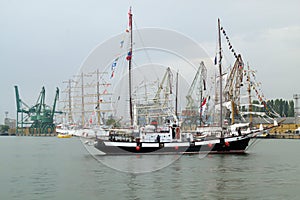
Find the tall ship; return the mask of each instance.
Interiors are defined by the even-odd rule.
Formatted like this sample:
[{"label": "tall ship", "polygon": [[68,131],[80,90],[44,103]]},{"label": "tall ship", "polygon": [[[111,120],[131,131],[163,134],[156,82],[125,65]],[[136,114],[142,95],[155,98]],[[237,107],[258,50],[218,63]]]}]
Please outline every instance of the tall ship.
[{"label": "tall ship", "polygon": [[[187,96],[187,104],[185,109],[179,111],[178,106],[178,96],[180,96],[178,89],[180,82],[178,81],[179,71],[175,73],[168,66],[165,70],[165,73],[158,85],[156,92],[150,92],[148,88],[152,83],[147,83],[139,84],[139,87],[133,88],[132,83],[135,78],[132,67],[134,55],[133,42],[133,32],[132,28],[133,16],[130,8],[128,13],[129,19],[129,43],[128,54],[126,58],[128,65],[128,71],[127,75],[128,83],[128,106],[129,118],[126,125],[122,126],[115,126],[106,130],[110,133],[104,138],[97,138],[93,146],[102,152],[106,155],[121,155],[144,154],[150,155],[169,154],[193,154],[206,153],[233,154],[245,153],[251,139],[259,132],[277,125],[276,123],[270,126],[258,128],[252,127],[250,122],[242,123],[236,121],[236,114],[239,109],[240,93],[233,86],[242,84],[244,65],[241,55],[234,53],[236,60],[234,65],[231,69],[227,79],[223,80],[222,59],[221,34],[224,31],[220,24],[220,20],[218,18],[218,58],[217,60],[218,72],[215,83],[216,91],[214,110],[215,117],[213,121],[219,121],[212,123],[206,123],[203,117],[203,109],[209,99],[204,97],[204,92],[206,87],[205,80],[205,65],[202,61],[190,88],[192,90],[196,82],[201,84],[198,86],[199,96],[198,100],[193,99],[189,89]],[[144,88],[144,97],[138,94],[142,88]]]}]

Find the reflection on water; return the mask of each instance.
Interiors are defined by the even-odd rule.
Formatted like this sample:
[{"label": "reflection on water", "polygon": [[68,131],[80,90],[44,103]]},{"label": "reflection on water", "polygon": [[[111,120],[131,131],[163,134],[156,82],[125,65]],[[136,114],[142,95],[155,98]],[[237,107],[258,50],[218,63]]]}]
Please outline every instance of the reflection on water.
[{"label": "reflection on water", "polygon": [[156,171],[166,167],[171,164],[175,161],[180,158],[181,155],[133,155],[131,156],[97,156],[96,159],[100,161],[103,164],[111,168],[122,172],[133,173],[147,173]]},{"label": "reflection on water", "polygon": [[[1,158],[0,171],[0,199],[62,199],[66,200],[87,199],[190,199],[296,199],[300,185],[300,161],[297,153],[300,141],[282,140],[264,140],[260,142],[246,155],[209,155],[202,159],[197,156],[183,156],[176,158],[169,156],[123,156],[101,157],[103,162],[98,161],[86,151],[79,140],[75,138],[64,140],[53,138],[14,137],[16,138],[0,138],[0,154]],[[124,173],[133,169],[142,172],[151,169],[168,162],[172,163],[150,173]],[[119,167],[117,170],[110,167],[104,163],[112,164]]]}]

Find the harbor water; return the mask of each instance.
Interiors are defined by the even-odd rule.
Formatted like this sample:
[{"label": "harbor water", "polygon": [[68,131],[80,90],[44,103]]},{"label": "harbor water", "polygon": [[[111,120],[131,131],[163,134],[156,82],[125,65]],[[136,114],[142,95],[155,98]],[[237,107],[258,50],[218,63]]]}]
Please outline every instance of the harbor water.
[{"label": "harbor water", "polygon": [[[0,199],[6,200],[17,199],[23,200],[40,199],[74,200],[85,199],[93,200],[106,199],[244,199],[298,199],[300,184],[300,161],[299,156],[300,140],[260,139],[249,149],[247,155],[232,155],[180,156],[175,159],[165,156],[152,156],[146,157],[147,163],[144,156],[115,156],[107,157],[91,155],[79,138],[60,139],[53,137],[10,137],[2,136],[0,140],[0,179]],[[161,165],[162,167],[141,173],[129,173],[121,167],[128,166],[135,170],[135,163],[139,163],[139,169],[148,169],[149,165]]]}]

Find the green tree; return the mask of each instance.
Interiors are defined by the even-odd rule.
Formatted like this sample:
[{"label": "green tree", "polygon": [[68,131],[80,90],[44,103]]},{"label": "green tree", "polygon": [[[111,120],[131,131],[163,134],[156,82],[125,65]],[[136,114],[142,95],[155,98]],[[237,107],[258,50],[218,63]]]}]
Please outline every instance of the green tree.
[{"label": "green tree", "polygon": [[120,123],[114,119],[113,118],[109,118],[106,122],[106,125],[116,127],[120,127]]},{"label": "green tree", "polygon": [[280,110],[280,100],[278,99],[277,98],[274,102],[274,108],[273,106],[274,111],[278,113],[280,115],[281,115]]},{"label": "green tree", "polygon": [[9,126],[5,125],[1,125],[0,128],[0,132],[5,133],[3,132],[8,132],[9,128]]},{"label": "green tree", "polygon": [[288,116],[289,106],[288,101],[285,100],[283,103],[283,116],[289,117]]},{"label": "green tree", "polygon": [[294,102],[295,101],[291,100],[289,101],[288,116],[289,117],[294,117],[295,116],[294,113],[295,115],[294,110]]},{"label": "green tree", "polygon": [[[284,117],[294,117],[294,101],[292,100],[274,99],[273,99],[266,102],[267,108],[262,108],[254,106],[253,107],[253,111],[256,112],[267,112],[268,115],[268,111],[275,112]],[[262,104],[257,100],[253,100],[252,103],[253,104]],[[242,109],[244,109],[243,107]],[[274,115],[273,117],[275,117]]]},{"label": "green tree", "polygon": [[[252,107],[253,111],[254,112],[260,112],[260,107],[254,106]],[[260,102],[258,100],[254,100],[253,99],[252,104],[255,104],[260,105]]]}]

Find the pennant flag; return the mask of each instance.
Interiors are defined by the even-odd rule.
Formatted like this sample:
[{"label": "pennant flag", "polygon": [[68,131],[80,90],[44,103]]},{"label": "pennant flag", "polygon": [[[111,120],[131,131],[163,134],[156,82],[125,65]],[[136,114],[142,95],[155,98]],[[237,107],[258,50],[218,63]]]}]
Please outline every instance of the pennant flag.
[{"label": "pennant flag", "polygon": [[112,70],[116,67],[117,63],[114,61],[112,64]]},{"label": "pennant flag", "polygon": [[205,112],[207,105],[206,107],[207,103],[207,98],[204,98],[199,109],[199,113],[203,116],[205,115],[204,110]]},{"label": "pennant flag", "polygon": [[205,106],[206,102],[206,98],[205,97],[202,103],[201,102],[201,107]]},{"label": "pennant flag", "polygon": [[206,82],[207,81],[203,80],[203,89],[206,90]]},{"label": "pennant flag", "polygon": [[111,69],[114,70],[114,69],[117,65],[117,60],[118,62],[119,57],[117,57],[112,64],[112,65]]},{"label": "pennant flag", "polygon": [[110,78],[113,78],[114,76],[114,72],[113,70]]},{"label": "pennant flag", "polygon": [[124,42],[124,41],[123,39],[120,43],[120,48],[123,48]]},{"label": "pennant flag", "polygon": [[105,89],[103,92],[103,94],[107,94],[109,92]]}]

